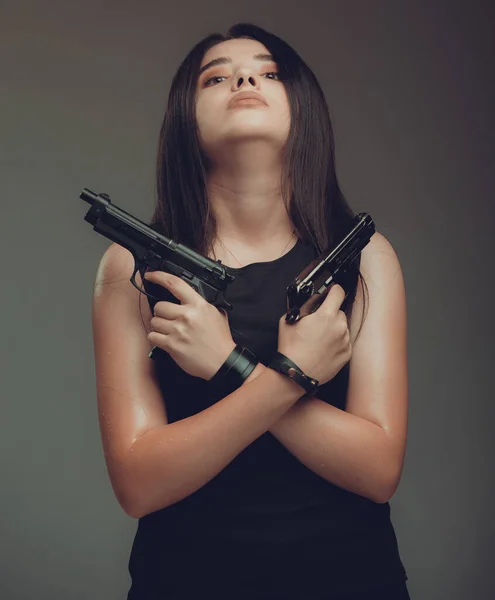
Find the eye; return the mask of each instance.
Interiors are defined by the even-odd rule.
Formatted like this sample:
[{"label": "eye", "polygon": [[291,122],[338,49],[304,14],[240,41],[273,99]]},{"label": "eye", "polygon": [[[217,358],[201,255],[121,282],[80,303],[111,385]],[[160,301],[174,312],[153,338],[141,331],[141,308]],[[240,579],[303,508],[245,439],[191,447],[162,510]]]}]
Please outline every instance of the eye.
[{"label": "eye", "polygon": [[220,76],[216,75],[218,76],[212,76],[206,79],[205,80],[203,83],[203,87],[206,87],[211,85],[215,80],[222,79],[223,77],[224,76]]},{"label": "eye", "polygon": [[[264,74],[263,75],[265,76],[274,75],[276,79],[276,80],[280,80],[280,74],[278,72],[274,71],[271,71]],[[272,77],[268,77],[271,79],[272,79]]]},{"label": "eye", "polygon": [[[225,76],[214,75],[204,80],[203,87],[210,87],[219,82],[215,80],[225,79]],[[266,77],[270,79],[279,80],[281,79],[279,73],[275,71],[270,71],[261,75],[262,77]]]}]

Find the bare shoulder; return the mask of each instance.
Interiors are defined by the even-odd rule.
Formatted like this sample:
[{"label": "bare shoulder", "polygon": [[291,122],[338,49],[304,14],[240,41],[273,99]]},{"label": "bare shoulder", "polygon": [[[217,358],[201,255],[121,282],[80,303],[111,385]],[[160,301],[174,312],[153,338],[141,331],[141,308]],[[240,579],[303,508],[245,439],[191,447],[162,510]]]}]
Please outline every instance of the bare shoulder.
[{"label": "bare shoulder", "polygon": [[377,230],[371,238],[369,243],[363,250],[361,254],[361,267],[364,272],[362,276],[366,277],[366,272],[368,275],[380,277],[381,276],[388,277],[392,274],[397,274],[401,269],[398,257],[396,252],[390,241]]},{"label": "bare shoulder", "polygon": [[402,301],[405,293],[402,269],[397,253],[390,241],[377,230],[361,253],[360,273],[365,283],[364,287],[361,278],[358,279],[356,295],[354,306],[357,310],[353,310],[351,322],[351,338],[354,338],[363,321],[363,310],[366,298],[365,317],[372,304],[383,303],[398,301]]},{"label": "bare shoulder", "polygon": [[134,259],[131,253],[125,248],[116,243],[112,243],[105,251],[101,259],[97,270],[95,282],[95,294],[101,293],[107,285],[113,286],[113,290],[120,286],[122,292],[128,287],[124,285],[116,286],[115,284],[122,284],[125,280],[129,281],[133,271]]},{"label": "bare shoulder", "polygon": [[[138,291],[132,284],[130,280],[135,268],[135,263],[133,255],[124,247],[116,243],[112,243],[106,250],[101,259],[96,274],[94,290],[94,301],[97,302],[99,295],[104,292],[109,293],[123,294],[134,300],[143,318],[145,323],[148,323],[152,316],[146,296]],[[138,286],[142,288],[143,282],[139,273],[136,273],[135,281]]]},{"label": "bare shoulder", "polygon": [[[125,280],[129,281],[134,270],[134,257],[126,248],[116,243],[112,243],[105,251],[100,261],[96,276],[95,286],[99,286],[105,284],[114,282],[115,283]],[[139,274],[136,274],[136,281],[139,281]],[[134,289],[131,283],[131,289]]]}]

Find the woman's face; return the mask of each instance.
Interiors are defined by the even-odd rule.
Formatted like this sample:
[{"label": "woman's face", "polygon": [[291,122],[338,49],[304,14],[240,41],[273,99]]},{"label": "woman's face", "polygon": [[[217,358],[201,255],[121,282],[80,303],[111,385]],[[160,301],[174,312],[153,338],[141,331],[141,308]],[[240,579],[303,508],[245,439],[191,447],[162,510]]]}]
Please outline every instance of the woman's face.
[{"label": "woman's face", "polygon": [[[230,145],[249,140],[263,140],[273,145],[276,152],[283,147],[287,139],[290,126],[290,111],[284,84],[278,79],[278,69],[265,46],[256,40],[248,39],[236,39],[217,44],[206,53],[201,64],[201,71],[198,78],[196,94],[196,115],[200,139],[203,149],[212,157]],[[235,101],[238,95],[246,92],[260,95],[260,100],[243,100]]]}]

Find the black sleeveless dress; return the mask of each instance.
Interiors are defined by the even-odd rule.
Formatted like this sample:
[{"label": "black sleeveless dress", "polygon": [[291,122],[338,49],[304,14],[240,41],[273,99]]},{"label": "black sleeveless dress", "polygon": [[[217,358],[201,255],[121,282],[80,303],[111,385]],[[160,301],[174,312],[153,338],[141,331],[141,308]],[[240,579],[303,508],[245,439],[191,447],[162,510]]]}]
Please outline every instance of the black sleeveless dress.
[{"label": "black sleeveless dress", "polygon": [[[337,598],[374,598],[373,591],[383,600],[389,597],[383,590],[391,588],[390,599],[408,598],[405,582],[407,576],[400,558],[388,503],[378,504],[326,481],[299,462],[270,432],[266,432],[246,448],[213,479],[193,494],[170,506],[140,518],[129,562],[132,583],[127,600],[196,600],[202,595],[220,600],[257,599],[309,600]],[[228,315],[234,341],[249,348],[265,366],[277,349],[279,319],[286,310],[285,289],[298,273],[316,256],[312,247],[298,240],[295,246],[277,260],[251,264],[238,269],[227,267],[235,277],[224,296],[235,307]],[[184,373],[168,355],[156,365],[170,423],[202,411],[216,401],[210,395],[207,382]],[[349,371],[347,364],[332,380],[319,388],[316,397],[345,411]]]}]

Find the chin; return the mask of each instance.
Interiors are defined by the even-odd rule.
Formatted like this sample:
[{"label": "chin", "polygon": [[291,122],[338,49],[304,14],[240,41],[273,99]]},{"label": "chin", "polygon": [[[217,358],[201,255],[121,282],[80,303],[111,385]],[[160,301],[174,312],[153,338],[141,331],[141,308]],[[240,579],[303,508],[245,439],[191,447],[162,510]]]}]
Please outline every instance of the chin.
[{"label": "chin", "polygon": [[234,142],[240,140],[271,140],[275,141],[283,139],[287,139],[288,132],[282,124],[278,125],[265,119],[261,120],[257,119],[246,119],[245,121],[233,123],[221,130],[217,132],[217,137],[226,141]]},{"label": "chin", "polygon": [[233,150],[238,146],[256,144],[254,145],[259,145],[260,149],[267,147],[272,147],[276,149],[281,149],[286,142],[286,138],[283,138],[279,135],[271,135],[265,131],[256,132],[251,130],[243,132],[240,131],[236,133],[218,140],[218,144],[222,146],[228,146]]},{"label": "chin", "polygon": [[[278,126],[274,122],[269,123],[264,119],[262,120],[246,119],[242,121],[240,119],[235,123],[225,123],[215,131],[208,132],[204,132],[201,142],[207,154],[214,155],[220,152],[224,152],[226,148],[233,150],[239,145],[252,143],[260,145],[260,151],[266,144],[266,148],[272,147],[277,150],[281,150],[287,142],[289,131],[285,124]],[[207,134],[211,132],[211,136]]]}]

